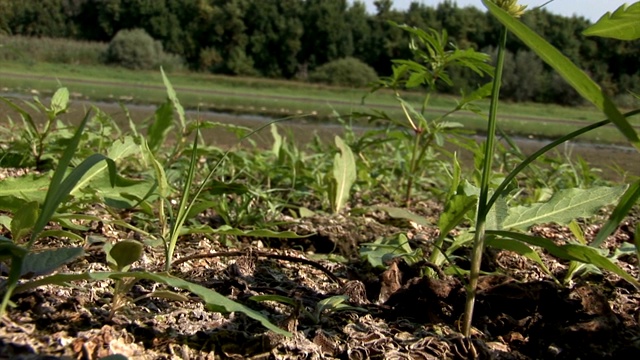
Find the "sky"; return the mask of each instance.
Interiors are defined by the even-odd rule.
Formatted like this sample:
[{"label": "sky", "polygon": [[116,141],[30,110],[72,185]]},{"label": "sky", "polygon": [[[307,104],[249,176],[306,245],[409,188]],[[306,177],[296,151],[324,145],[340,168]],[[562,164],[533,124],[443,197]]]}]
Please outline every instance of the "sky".
[{"label": "sky", "polygon": [[[597,21],[600,17],[608,11],[612,12],[625,3],[630,4],[635,2],[635,0],[556,0],[544,7],[550,12],[561,15],[568,16],[576,15],[585,17],[593,22]],[[416,1],[429,6],[436,6],[441,0],[394,0],[394,8],[405,10],[412,1]],[[456,0],[458,7],[474,6],[481,9],[485,9],[480,0]],[[528,5],[529,9],[543,4],[549,0],[520,0],[519,3],[523,5]],[[369,11],[374,13],[375,9],[373,4],[374,0],[360,0],[365,2]]]}]

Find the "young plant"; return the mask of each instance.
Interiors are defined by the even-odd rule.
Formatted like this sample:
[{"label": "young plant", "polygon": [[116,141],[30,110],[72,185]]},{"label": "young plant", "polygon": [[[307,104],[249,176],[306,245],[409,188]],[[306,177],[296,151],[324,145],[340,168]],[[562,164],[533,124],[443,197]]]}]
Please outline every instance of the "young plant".
[{"label": "young plant", "polygon": [[46,159],[46,145],[49,137],[59,124],[58,116],[66,112],[69,105],[69,92],[67,88],[61,86],[54,94],[48,107],[40,101],[38,97],[34,97],[34,103],[24,101],[25,104],[37,112],[45,114],[45,121],[43,125],[39,126],[28,111],[25,110],[10,100],[4,97],[0,97],[1,100],[14,110],[19,113],[23,123],[21,140],[29,150],[37,169],[42,170],[48,162],[53,159]]},{"label": "young plant", "polygon": [[[440,82],[449,86],[454,85],[447,71],[449,67],[457,66],[468,69],[481,76],[491,73],[492,67],[488,64],[489,56],[471,49],[463,50],[454,47],[448,50],[450,45],[446,31],[438,32],[432,29],[426,31],[405,25],[395,25],[411,34],[410,48],[416,60],[394,60],[392,70],[393,74],[389,77],[381,80],[372,91],[382,88],[394,89],[396,99],[402,108],[405,119],[394,119],[381,110],[370,114],[363,114],[374,120],[383,120],[405,129],[402,133],[404,139],[410,143],[404,174],[406,183],[404,200],[406,205],[410,204],[414,182],[421,177],[425,169],[424,162],[434,144],[442,146],[444,142],[444,133],[463,125],[444,120],[452,114],[463,109],[474,110],[471,103],[488,95],[489,87],[484,86],[462,99],[455,108],[432,119],[427,119],[426,112],[429,106],[431,93],[435,92]],[[401,88],[411,89],[425,86],[427,93],[418,112],[411,104],[403,99],[400,93]]]},{"label": "young plant", "polygon": [[[590,246],[579,244],[567,244],[560,247],[547,239],[535,237],[509,230],[517,228],[526,228],[536,222],[557,221],[556,217],[568,218],[583,216],[592,211],[595,205],[592,201],[587,207],[583,200],[587,198],[588,202],[594,200],[593,190],[588,193],[579,193],[577,189],[570,189],[563,193],[559,192],[545,204],[535,204],[527,209],[516,209],[515,213],[508,214],[500,204],[504,204],[505,190],[518,173],[534,160],[552,148],[583,133],[613,122],[623,135],[636,147],[640,149],[640,141],[637,134],[626,118],[637,112],[622,115],[607,95],[582,71],[556,49],[517,19],[524,11],[525,7],[520,5],[514,0],[482,0],[490,13],[504,25],[501,33],[488,122],[487,139],[485,143],[474,236],[469,283],[467,290],[467,299],[463,321],[463,334],[469,337],[482,254],[486,240],[503,239],[541,247],[553,255],[564,259],[593,264],[598,267],[612,271],[639,288],[640,283],[600,253],[596,248],[615,228],[628,209],[635,203],[640,195],[640,182],[628,186],[610,189],[600,188],[600,198],[604,203],[618,200],[618,204],[607,223]],[[537,54],[587,100],[604,112],[608,119],[586,127],[563,137],[542,148],[521,163],[491,192],[490,185],[496,133],[496,117],[501,77],[506,47],[507,30],[514,34]],[[621,24],[600,20],[606,25],[598,25],[598,29],[607,28],[611,30]],[[636,11],[635,24],[639,20]],[[506,224],[510,219],[516,223]],[[630,12],[630,17],[634,18],[634,14]]]},{"label": "young plant", "polygon": [[[32,247],[39,238],[43,236],[45,227],[54,214],[56,210],[66,199],[86,173],[90,171],[93,166],[103,160],[107,163],[112,184],[115,180],[116,175],[115,164],[112,159],[100,154],[95,154],[87,158],[69,172],[70,163],[78,146],[84,128],[89,118],[90,112],[87,112],[74,135],[70,140],[49,183],[45,199],[41,205],[36,202],[29,202],[20,210],[15,213],[11,224],[12,240],[0,239],[0,260],[11,259],[11,265],[0,309],[0,318],[4,315],[11,296],[21,278],[43,275],[48,273],[82,255],[84,251],[79,247],[69,247],[45,250],[37,253],[32,253]],[[29,235],[26,243],[22,243],[22,239]]]}]

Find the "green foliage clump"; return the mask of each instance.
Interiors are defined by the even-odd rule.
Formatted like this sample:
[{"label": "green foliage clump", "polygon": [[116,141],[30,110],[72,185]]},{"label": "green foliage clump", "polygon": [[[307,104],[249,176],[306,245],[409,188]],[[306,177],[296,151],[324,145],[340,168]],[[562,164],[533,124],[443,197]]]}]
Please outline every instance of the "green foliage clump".
[{"label": "green foliage clump", "polygon": [[13,35],[9,36],[0,34],[0,61],[14,61],[32,64],[36,62],[44,62],[64,64],[85,65],[96,65],[102,62],[101,54],[105,52],[107,48],[107,43],[97,42],[81,41],[61,38],[41,37],[33,37],[17,35]]},{"label": "green foliage clump", "polygon": [[312,82],[353,87],[363,87],[379,79],[374,69],[365,63],[355,58],[349,57],[334,60],[319,67],[309,74],[309,80]]},{"label": "green foliage clump", "polygon": [[125,29],[119,31],[110,42],[105,55],[106,62],[110,64],[116,64],[131,69],[152,69],[158,66],[162,66],[169,69],[181,66],[182,60],[176,55],[165,53],[161,43],[155,40],[143,29]]}]

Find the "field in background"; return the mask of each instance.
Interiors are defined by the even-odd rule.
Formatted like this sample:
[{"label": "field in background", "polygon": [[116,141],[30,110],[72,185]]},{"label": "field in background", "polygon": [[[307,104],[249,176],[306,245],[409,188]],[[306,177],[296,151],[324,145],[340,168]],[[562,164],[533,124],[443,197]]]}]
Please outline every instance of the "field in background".
[{"label": "field in background", "polygon": [[[336,112],[344,117],[353,112],[366,112],[372,109],[383,110],[391,116],[401,118],[403,114],[392,93],[384,91],[371,94],[362,100],[368,89],[341,88],[308,84],[303,82],[209,75],[200,73],[173,72],[169,76],[185,107],[192,109],[209,110],[234,113],[260,114],[275,117],[294,115],[305,115],[320,121],[331,120]],[[3,61],[0,67],[1,84],[0,91],[6,94],[40,94],[45,97],[61,85],[69,88],[74,97],[94,101],[107,101],[142,104],[158,104],[165,101],[166,95],[159,71],[133,71],[115,67]],[[508,133],[522,136],[552,138],[594,121],[602,120],[603,116],[594,109],[586,107],[565,107],[554,105],[526,103],[502,104],[500,108],[501,126]],[[469,112],[459,112],[448,119],[463,123],[466,128],[481,131],[486,127],[483,118]],[[434,117],[456,106],[456,97],[439,95],[432,97],[429,113]],[[590,134],[581,140],[597,142],[625,142],[612,126]],[[423,93],[408,93],[404,97],[419,109]],[[485,111],[488,107],[488,102],[482,102],[478,105]],[[633,125],[640,125],[640,121],[635,120]]]}]

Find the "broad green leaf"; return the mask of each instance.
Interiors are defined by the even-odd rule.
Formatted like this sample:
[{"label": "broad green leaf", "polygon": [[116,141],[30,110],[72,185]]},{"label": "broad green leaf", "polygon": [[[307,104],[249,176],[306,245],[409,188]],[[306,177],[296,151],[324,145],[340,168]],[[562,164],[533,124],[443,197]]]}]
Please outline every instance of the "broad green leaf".
[{"label": "broad green leaf", "polygon": [[639,262],[640,260],[640,222],[637,224],[635,229],[634,242],[636,253],[636,255]]},{"label": "broad green leaf", "polygon": [[316,213],[309,209],[305,207],[301,207],[298,209],[301,218],[312,217],[316,215]]},{"label": "broad green leaf", "polygon": [[167,91],[167,95],[169,99],[172,103],[174,108],[175,108],[179,118],[181,127],[181,132],[184,132],[186,130],[186,126],[185,113],[184,109],[180,103],[176,93],[172,85],[166,75],[164,71],[161,66],[161,71],[163,82],[165,86]]},{"label": "broad green leaf", "polygon": [[640,38],[640,1],[630,5],[624,4],[612,13],[608,12],[604,15],[593,25],[583,31],[583,35],[588,36],[596,36],[612,38],[622,40],[634,40]]},{"label": "broad green leaf", "polygon": [[105,245],[105,250],[109,248],[107,252],[107,262],[115,269],[119,271],[127,271],[129,266],[140,259],[142,255],[143,247],[140,242],[133,240],[122,240],[108,247]]},{"label": "broad green leaf", "polygon": [[278,232],[265,229],[251,230],[244,230],[232,227],[227,225],[223,225],[216,229],[214,229],[206,225],[202,225],[204,226],[183,228],[179,235],[196,234],[215,234],[235,236],[263,237],[270,238],[285,238],[289,239],[309,237],[314,234],[303,235],[299,235],[291,231]]},{"label": "broad green leaf", "polygon": [[502,229],[504,221],[508,217],[510,210],[505,196],[501,196],[496,198],[495,202],[493,203],[486,216],[486,229]]},{"label": "broad green leaf", "polygon": [[552,255],[559,258],[572,261],[576,261],[597,266],[602,269],[610,271],[618,275],[640,290],[640,282],[632,276],[624,271],[609,259],[601,254],[598,249],[589,246],[577,244],[567,244],[560,246],[555,244],[552,240],[513,232],[503,231],[488,231],[485,233],[527,243],[531,245],[538,246],[544,249]]},{"label": "broad green leaf", "polygon": [[278,334],[291,337],[290,333],[277,327],[273,324],[262,314],[230,299],[220,294],[215,291],[164,273],[134,272],[88,272],[77,274],[56,274],[20,285],[16,288],[16,292],[21,292],[47,284],[65,285],[72,281],[93,280],[97,281],[111,279],[115,280],[128,278],[143,279],[151,280],[156,282],[190,291],[202,299],[210,310],[218,312],[239,312],[243,313],[249,317],[258,321],[266,328],[273,331]]},{"label": "broad green leaf", "polygon": [[380,205],[371,207],[371,209],[376,210],[381,210],[387,213],[391,217],[397,219],[401,219],[413,222],[419,225],[426,226],[432,226],[432,224],[423,217],[403,208],[388,206]]},{"label": "broad green leaf", "polygon": [[155,153],[157,152],[160,147],[165,141],[173,123],[173,103],[169,100],[158,107],[155,112],[147,131],[147,139],[149,148]]},{"label": "broad green leaf", "polygon": [[486,6],[493,16],[497,18],[507,29],[513,33],[569,83],[582,97],[592,103],[600,110],[615,124],[618,129],[636,148],[640,149],[640,140],[636,132],[599,85],[598,85],[587,75],[558,50],[537,34],[521,22],[510,15],[491,1],[487,0],[482,0],[483,4]]},{"label": "broad green leaf", "polygon": [[51,178],[51,173],[47,173],[42,175],[34,174],[29,174],[19,177],[12,177],[0,181],[0,210],[16,212],[19,206],[23,206],[26,202],[36,201],[41,204],[44,200]]},{"label": "broad green leaf", "polygon": [[[113,162],[121,160],[138,153],[139,147],[134,141],[132,137],[128,136],[119,140],[115,140],[108,150],[107,156],[102,159],[111,159]],[[91,167],[83,176],[81,180],[76,184],[71,192],[71,195],[75,195],[78,191],[88,185],[110,166],[110,161],[105,161],[105,163]],[[115,185],[115,172],[110,174],[110,178],[111,186]]]},{"label": "broad green leaf", "polygon": [[399,236],[388,239],[379,239],[372,243],[361,243],[360,256],[369,262],[370,266],[381,268],[386,268],[385,262],[397,256],[410,255],[413,251],[410,246],[407,238],[404,234],[400,234]]},{"label": "broad green leaf", "polygon": [[53,114],[55,116],[66,111],[69,105],[69,92],[66,87],[62,87],[57,90],[52,97],[50,107]]},{"label": "broad green leaf", "polygon": [[568,224],[573,219],[592,216],[603,207],[612,203],[619,199],[626,189],[626,185],[614,187],[596,187],[588,189],[572,189],[562,190],[553,195],[549,201],[545,203],[538,203],[527,206],[520,206],[509,209],[509,214],[504,220],[502,224],[498,224],[498,229],[526,229],[535,224],[548,223],[553,222],[562,225]]},{"label": "broad green leaf", "polygon": [[438,227],[441,233],[440,237],[446,237],[449,233],[452,230],[462,222],[465,215],[475,207],[477,203],[477,196],[470,196],[463,194],[458,195],[455,195],[446,202],[445,208],[438,221]]},{"label": "broad green leaf", "polygon": [[354,156],[349,146],[338,136],[335,137],[335,142],[341,153],[335,155],[333,169],[333,175],[336,187],[334,197],[334,212],[337,213],[341,210],[348,200],[350,190],[356,179],[356,164]]},{"label": "broad green leaf", "polygon": [[[6,228],[6,229],[10,229],[11,225],[12,218],[6,215],[0,215],[0,226],[2,226]],[[1,202],[1,198],[0,200]]]},{"label": "broad green leaf", "polygon": [[102,172],[95,177],[87,187],[80,191],[94,197],[96,195],[100,198],[102,198],[105,204],[111,207],[122,209],[129,209],[139,204],[143,200],[154,199],[153,191],[155,191],[156,183],[150,179],[140,180],[125,178],[120,176],[116,176],[115,181],[111,187],[111,178],[107,172]]},{"label": "broad green leaf", "polygon": [[17,243],[32,230],[34,226],[37,219],[39,208],[39,204],[34,201],[28,203],[22,207],[15,213],[10,225],[11,234],[14,242]]},{"label": "broad green leaf", "polygon": [[80,247],[65,247],[61,248],[58,248],[46,250],[40,252],[27,254],[24,258],[21,271],[21,277],[26,278],[31,278],[49,274],[64,265],[76,259],[84,254],[84,250]]},{"label": "broad green leaf", "polygon": [[486,245],[505,250],[512,251],[525,257],[533,261],[540,266],[543,271],[551,277],[555,279],[554,275],[552,273],[546,266],[542,260],[537,252],[522,242],[509,239],[490,237],[486,238]]},{"label": "broad green leaf", "polygon": [[624,194],[623,194],[608,220],[599,231],[596,237],[590,245],[593,247],[597,247],[604,242],[609,235],[611,235],[629,212],[633,206],[637,203],[640,198],[640,180],[639,180],[632,184],[631,184]]}]

